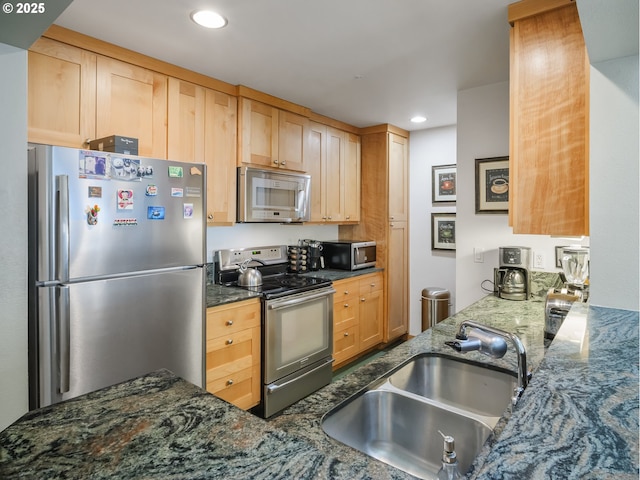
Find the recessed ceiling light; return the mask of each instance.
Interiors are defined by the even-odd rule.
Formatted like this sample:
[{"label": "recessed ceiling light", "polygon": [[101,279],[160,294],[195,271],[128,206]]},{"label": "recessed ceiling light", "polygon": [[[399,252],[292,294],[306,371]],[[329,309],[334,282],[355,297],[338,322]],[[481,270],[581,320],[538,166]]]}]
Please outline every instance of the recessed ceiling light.
[{"label": "recessed ceiling light", "polygon": [[221,15],[213,11],[207,10],[199,10],[191,13],[191,19],[196,23],[206,28],[216,29],[221,28],[227,25],[227,19]]},{"label": "recessed ceiling light", "polygon": [[411,122],[416,123],[421,123],[426,121],[427,120],[426,117],[418,115],[411,118]]}]

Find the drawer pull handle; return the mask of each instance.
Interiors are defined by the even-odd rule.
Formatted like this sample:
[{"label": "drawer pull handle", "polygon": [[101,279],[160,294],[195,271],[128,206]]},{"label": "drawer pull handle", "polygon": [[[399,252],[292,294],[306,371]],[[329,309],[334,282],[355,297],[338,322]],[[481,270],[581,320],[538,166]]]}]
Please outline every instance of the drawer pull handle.
[{"label": "drawer pull handle", "polygon": [[348,337],[349,335],[348,331],[347,333],[346,331],[344,334],[344,337]]},{"label": "drawer pull handle", "polygon": [[361,298],[361,302],[365,302],[367,300],[364,298],[365,297]]},{"label": "drawer pull handle", "polygon": [[349,293],[348,289],[347,291],[346,289],[344,292],[345,295],[348,295]]},{"label": "drawer pull handle", "polygon": [[227,326],[231,326],[233,325],[233,321],[232,320],[228,320],[226,323]]},{"label": "drawer pull handle", "polygon": [[344,305],[345,308],[348,308],[349,306],[348,302],[347,304],[346,302]]},{"label": "drawer pull handle", "polygon": [[228,339],[226,342],[227,345],[231,345],[233,343],[233,339]]},{"label": "drawer pull handle", "polygon": [[376,285],[377,284],[374,283],[370,284],[371,287],[375,287]]},{"label": "drawer pull handle", "polygon": [[232,379],[229,379],[226,383],[227,387],[228,386],[234,385],[232,384],[234,383]]}]

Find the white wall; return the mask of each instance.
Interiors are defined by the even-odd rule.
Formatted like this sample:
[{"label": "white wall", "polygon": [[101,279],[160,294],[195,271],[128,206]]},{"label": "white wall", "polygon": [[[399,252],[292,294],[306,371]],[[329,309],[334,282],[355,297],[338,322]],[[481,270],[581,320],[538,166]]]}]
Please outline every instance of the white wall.
[{"label": "white wall", "polygon": [[0,203],[2,210],[0,217],[0,231],[7,233],[0,236],[0,263],[2,274],[0,278],[0,431],[26,412],[28,407],[27,360],[27,163],[27,56],[27,52],[0,43],[0,112],[0,160],[3,181],[0,190]]},{"label": "white wall", "polygon": [[591,304],[637,311],[640,305],[639,204],[639,153],[638,134],[639,130],[638,83],[639,64],[637,55],[598,63],[591,67],[590,159],[591,163],[590,183],[591,227]]},{"label": "white wall", "polygon": [[[509,148],[509,82],[504,82],[458,92],[457,125],[457,165],[458,187],[457,199],[456,310],[457,312],[486,295],[480,284],[485,280],[493,280],[493,269],[498,266],[498,247],[514,245],[531,247],[533,252],[541,253],[544,257],[544,266],[536,270],[553,272],[558,270],[555,266],[555,246],[560,246],[578,243],[580,239],[564,239],[538,235],[514,235],[506,214],[475,214],[475,159],[508,156]],[[474,263],[474,246],[484,249],[484,263]],[[583,239],[582,245],[588,244],[588,239]]]},{"label": "white wall", "polygon": [[[409,312],[410,318],[409,333],[415,335],[421,332],[421,293],[424,288],[431,287],[445,288],[451,292],[452,302],[455,306],[455,263],[455,251],[447,251],[431,250],[431,213],[447,213],[456,211],[456,203],[432,203],[432,166],[456,164],[456,126],[443,127],[411,132],[410,139],[410,236],[410,295]],[[451,313],[455,310],[452,306]]]}]

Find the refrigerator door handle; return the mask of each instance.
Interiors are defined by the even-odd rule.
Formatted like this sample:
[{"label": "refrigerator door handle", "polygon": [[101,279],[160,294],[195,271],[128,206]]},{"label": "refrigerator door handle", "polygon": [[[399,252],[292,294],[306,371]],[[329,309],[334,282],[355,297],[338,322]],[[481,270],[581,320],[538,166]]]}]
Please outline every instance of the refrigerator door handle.
[{"label": "refrigerator door handle", "polygon": [[55,210],[56,240],[56,279],[63,284],[69,280],[70,237],[69,226],[69,190],[68,183],[69,179],[67,175],[58,175],[56,178],[56,206]]},{"label": "refrigerator door handle", "polygon": [[69,392],[70,388],[70,304],[69,287],[66,286],[57,288],[56,329],[57,334],[56,336],[57,358],[59,385],[59,392],[64,393]]}]

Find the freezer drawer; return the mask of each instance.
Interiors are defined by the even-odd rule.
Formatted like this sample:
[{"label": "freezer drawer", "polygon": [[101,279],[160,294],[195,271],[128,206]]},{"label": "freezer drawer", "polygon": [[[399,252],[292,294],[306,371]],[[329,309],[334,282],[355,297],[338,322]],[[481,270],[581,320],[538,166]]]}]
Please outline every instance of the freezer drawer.
[{"label": "freezer drawer", "polygon": [[39,311],[36,334],[39,338],[38,365],[38,385],[31,386],[38,389],[39,406],[55,403],[159,369],[165,368],[199,386],[204,386],[204,273],[202,268],[194,267],[119,278],[71,284],[59,287],[39,287]]}]

